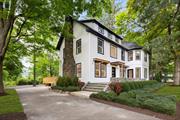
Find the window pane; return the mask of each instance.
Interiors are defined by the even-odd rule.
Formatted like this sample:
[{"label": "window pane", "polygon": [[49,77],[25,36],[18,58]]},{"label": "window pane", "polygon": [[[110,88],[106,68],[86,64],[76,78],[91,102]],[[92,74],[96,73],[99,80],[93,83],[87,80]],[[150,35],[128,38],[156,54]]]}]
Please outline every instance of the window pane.
[{"label": "window pane", "polygon": [[104,41],[99,38],[98,39],[98,53],[103,54],[104,54]]},{"label": "window pane", "polygon": [[147,79],[147,68],[144,68],[144,78]]},{"label": "window pane", "polygon": [[110,56],[114,58],[117,58],[117,48],[115,46],[111,45],[110,50]]},{"label": "window pane", "polygon": [[112,39],[112,34],[108,32],[108,38]]},{"label": "window pane", "polygon": [[101,77],[106,77],[106,64],[101,64]]},{"label": "window pane", "polygon": [[81,63],[80,63],[76,65],[77,77],[81,77]]},{"label": "window pane", "polygon": [[147,62],[147,53],[144,53],[144,61]]},{"label": "window pane", "polygon": [[140,60],[141,58],[141,51],[137,51],[135,52],[136,58],[136,60]]},{"label": "window pane", "polygon": [[100,63],[99,62],[95,62],[95,77],[100,77]]},{"label": "window pane", "polygon": [[128,61],[132,61],[133,59],[133,51],[129,51],[128,54]]},{"label": "window pane", "polygon": [[140,79],[141,77],[141,68],[136,68],[136,79]]},{"label": "window pane", "polygon": [[125,52],[122,48],[121,53],[121,60],[123,60],[124,62],[125,58]]},{"label": "window pane", "polygon": [[81,39],[80,39],[76,41],[76,54],[82,53],[81,52]]},{"label": "window pane", "polygon": [[115,40],[118,44],[119,42],[119,40],[116,36]]},{"label": "window pane", "polygon": [[104,29],[99,26],[98,28],[98,32],[102,34],[104,34]]}]

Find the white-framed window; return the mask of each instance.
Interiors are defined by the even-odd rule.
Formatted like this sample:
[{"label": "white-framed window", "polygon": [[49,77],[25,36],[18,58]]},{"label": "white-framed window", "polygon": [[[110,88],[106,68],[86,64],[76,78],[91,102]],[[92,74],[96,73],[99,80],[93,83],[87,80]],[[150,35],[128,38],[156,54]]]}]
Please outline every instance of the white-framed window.
[{"label": "white-framed window", "polygon": [[112,34],[108,32],[108,38],[111,39],[112,39]]},{"label": "white-framed window", "polygon": [[81,52],[81,39],[80,39],[76,41],[76,54],[80,54]]},{"label": "white-framed window", "polygon": [[140,67],[136,67],[135,69],[136,75],[136,79],[141,79],[141,68]]},{"label": "white-framed window", "polygon": [[136,50],[135,52],[135,56],[136,60],[141,60],[141,51],[140,50]]},{"label": "white-framed window", "polygon": [[133,51],[128,51],[128,61],[133,61]]},{"label": "white-framed window", "polygon": [[77,63],[79,64],[76,64],[76,73],[78,78],[81,78],[81,70],[82,72],[81,67],[81,63]]},{"label": "white-framed window", "polygon": [[147,79],[147,68],[144,68],[144,79]]},{"label": "white-framed window", "polygon": [[98,32],[102,34],[104,34],[104,29],[102,27],[98,26]]},{"label": "white-framed window", "polygon": [[147,53],[144,53],[144,61],[147,62]]},{"label": "white-framed window", "polygon": [[118,44],[119,42],[119,38],[115,37],[115,40]]},{"label": "white-framed window", "polygon": [[110,47],[110,56],[114,58],[117,58],[117,47],[111,44]]},{"label": "white-framed window", "polygon": [[104,40],[103,40],[100,38],[98,38],[97,48],[98,52],[98,53],[103,54],[104,54]]},{"label": "white-framed window", "polygon": [[106,78],[107,74],[107,65],[104,63],[99,62],[95,61],[95,77],[102,78]]},{"label": "white-framed window", "polygon": [[125,61],[125,50],[123,49],[121,49],[121,60]]}]

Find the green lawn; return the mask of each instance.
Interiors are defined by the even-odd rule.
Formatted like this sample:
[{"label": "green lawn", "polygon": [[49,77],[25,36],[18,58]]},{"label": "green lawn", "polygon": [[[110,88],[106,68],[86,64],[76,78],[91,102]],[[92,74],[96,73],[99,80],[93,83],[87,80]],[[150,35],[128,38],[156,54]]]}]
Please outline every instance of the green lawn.
[{"label": "green lawn", "polygon": [[14,90],[6,90],[6,93],[9,95],[4,96],[0,96],[0,114],[12,113],[19,112],[23,112],[23,108],[18,95],[16,91]]},{"label": "green lawn", "polygon": [[155,92],[158,94],[163,95],[176,95],[178,101],[180,102],[180,86],[167,86],[169,85],[166,86],[162,88]]}]

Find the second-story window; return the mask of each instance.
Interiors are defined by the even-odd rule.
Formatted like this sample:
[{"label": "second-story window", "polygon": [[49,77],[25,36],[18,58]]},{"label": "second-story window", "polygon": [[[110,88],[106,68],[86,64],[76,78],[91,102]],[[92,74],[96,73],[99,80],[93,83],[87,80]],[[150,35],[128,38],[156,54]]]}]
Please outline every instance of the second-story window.
[{"label": "second-story window", "polygon": [[99,26],[98,27],[98,32],[102,34],[104,34],[104,29]]},{"label": "second-story window", "polygon": [[81,39],[80,39],[76,41],[76,54],[82,53],[81,52]]},{"label": "second-story window", "polygon": [[115,40],[118,44],[119,42],[119,38],[115,37]]},{"label": "second-story window", "polygon": [[110,56],[114,58],[117,58],[117,47],[111,44],[110,47]]},{"label": "second-story window", "polygon": [[125,61],[125,50],[122,49],[121,52],[121,60]]},{"label": "second-story window", "polygon": [[147,62],[147,53],[144,53],[144,61]]},{"label": "second-story window", "polygon": [[133,51],[128,51],[128,61],[133,61]]},{"label": "second-story window", "polygon": [[137,50],[138,51],[135,51],[136,60],[141,60],[141,51]]},{"label": "second-story window", "polygon": [[103,54],[104,54],[104,40],[103,40],[99,38],[98,39],[98,43],[97,50],[98,48],[98,53]]},{"label": "second-story window", "polygon": [[108,32],[108,38],[111,39],[112,39],[112,34]]}]

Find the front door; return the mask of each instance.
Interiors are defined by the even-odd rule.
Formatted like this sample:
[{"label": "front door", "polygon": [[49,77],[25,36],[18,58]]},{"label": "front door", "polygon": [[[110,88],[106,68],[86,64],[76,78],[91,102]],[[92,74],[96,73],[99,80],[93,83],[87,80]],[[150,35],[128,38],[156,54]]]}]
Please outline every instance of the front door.
[{"label": "front door", "polygon": [[128,79],[133,79],[133,69],[129,69],[128,72]]},{"label": "front door", "polygon": [[116,67],[112,67],[112,77],[116,77]]}]

